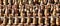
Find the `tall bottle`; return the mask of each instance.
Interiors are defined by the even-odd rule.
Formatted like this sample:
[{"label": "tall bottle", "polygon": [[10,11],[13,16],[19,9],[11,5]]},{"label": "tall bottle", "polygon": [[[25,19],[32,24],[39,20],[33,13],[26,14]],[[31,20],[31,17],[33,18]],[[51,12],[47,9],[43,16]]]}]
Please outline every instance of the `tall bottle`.
[{"label": "tall bottle", "polygon": [[60,25],[60,21],[59,14],[60,16],[59,12],[59,8],[57,4],[56,7],[56,13],[57,11],[56,16],[57,16],[56,19],[56,25],[59,26]]},{"label": "tall bottle", "polygon": [[30,20],[31,14],[28,9],[27,11],[27,18],[28,16],[27,21],[27,25],[30,26],[31,18]]},{"label": "tall bottle", "polygon": [[51,15],[51,26],[55,26],[56,22],[55,18],[56,16],[56,10],[54,6],[53,11]]},{"label": "tall bottle", "polygon": [[44,13],[45,15],[45,26],[49,26],[49,14],[48,9],[46,4]]},{"label": "tall bottle", "polygon": [[38,15],[39,19],[38,17],[38,22],[39,26],[43,26],[43,20],[42,11],[39,7],[38,11]]},{"label": "tall bottle", "polygon": [[8,18],[9,14],[8,7],[6,5],[5,13]]},{"label": "tall bottle", "polygon": [[36,16],[36,12],[33,8],[33,24],[32,22],[31,26],[36,26],[37,22],[35,21],[37,21]]},{"label": "tall bottle", "polygon": [[8,4],[9,2],[8,7],[9,14],[11,14],[12,10],[12,2],[11,1],[13,0],[8,0]]},{"label": "tall bottle", "polygon": [[12,5],[12,9],[14,9],[14,14],[18,14],[19,10],[18,12],[18,4],[17,0],[15,0],[15,2],[13,6]]},{"label": "tall bottle", "polygon": [[55,25],[53,24],[55,20],[55,19],[52,14],[53,14],[54,5],[52,4],[51,3],[51,8],[50,13],[51,11],[50,15],[51,13],[51,21],[50,19],[51,26]]}]

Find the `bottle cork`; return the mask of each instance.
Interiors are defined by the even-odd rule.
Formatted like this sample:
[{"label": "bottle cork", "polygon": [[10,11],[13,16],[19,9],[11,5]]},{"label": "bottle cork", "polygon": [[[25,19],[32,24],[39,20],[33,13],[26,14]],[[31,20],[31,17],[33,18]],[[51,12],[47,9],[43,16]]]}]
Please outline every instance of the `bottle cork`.
[{"label": "bottle cork", "polygon": [[50,11],[52,12],[54,8],[54,4],[51,4],[51,10]]},{"label": "bottle cork", "polygon": [[41,0],[40,6],[45,4],[43,2],[43,1]]},{"label": "bottle cork", "polygon": [[36,6],[35,10],[37,11],[39,9],[39,5],[37,4],[35,4],[35,8]]},{"label": "bottle cork", "polygon": [[11,6],[12,2],[11,1],[13,0],[8,0],[8,2]]},{"label": "bottle cork", "polygon": [[39,3],[41,3],[41,0],[38,0]]},{"label": "bottle cork", "polygon": [[21,12],[21,10],[23,7],[22,2],[21,1],[23,0],[20,0],[19,7],[19,12]]},{"label": "bottle cork", "polygon": [[33,4],[28,5],[30,6],[30,9],[29,9],[32,14],[33,10]]},{"label": "bottle cork", "polygon": [[37,0],[33,0],[34,3],[37,3]]},{"label": "bottle cork", "polygon": [[3,4],[6,5],[7,5],[7,0],[3,0]]},{"label": "bottle cork", "polygon": [[60,8],[59,10],[59,5],[55,5],[56,7],[56,11],[59,12]]},{"label": "bottle cork", "polygon": [[32,0],[28,0],[29,4],[32,4]]},{"label": "bottle cork", "polygon": [[51,15],[51,26],[53,26],[56,24],[55,20],[56,22],[55,18],[56,14],[56,10],[54,6],[53,13]]},{"label": "bottle cork", "polygon": [[44,5],[42,0],[40,4],[42,10],[44,10]]},{"label": "bottle cork", "polygon": [[52,1],[48,0],[47,4],[48,8],[51,8],[51,2]]},{"label": "bottle cork", "polygon": [[22,0],[22,3],[25,4],[27,3],[27,0]]},{"label": "bottle cork", "polygon": [[22,5],[22,0],[20,0],[19,5]]},{"label": "bottle cork", "polygon": [[58,0],[54,0],[55,4],[59,3],[58,2]]},{"label": "bottle cork", "polygon": [[12,2],[11,1],[13,0],[8,0],[8,4],[9,2],[8,7],[8,8],[12,8]]},{"label": "bottle cork", "polygon": [[47,4],[47,1],[49,0],[43,0],[44,4]]}]

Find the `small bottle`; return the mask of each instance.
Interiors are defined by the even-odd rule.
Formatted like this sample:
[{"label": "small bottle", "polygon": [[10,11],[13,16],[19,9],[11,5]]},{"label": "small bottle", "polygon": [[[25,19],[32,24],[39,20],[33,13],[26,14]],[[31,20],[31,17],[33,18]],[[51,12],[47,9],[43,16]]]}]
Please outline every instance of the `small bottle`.
[{"label": "small bottle", "polygon": [[6,15],[4,15],[3,22],[0,26],[6,26],[7,22],[7,21],[6,17],[7,19]]},{"label": "small bottle", "polygon": [[18,14],[15,14],[15,18],[13,26],[17,26],[18,24]]},{"label": "small bottle", "polygon": [[8,18],[9,15],[9,11],[7,7],[6,8],[5,13]]},{"label": "small bottle", "polygon": [[59,12],[59,5],[56,5],[56,11]]},{"label": "small bottle", "polygon": [[25,20],[24,16],[25,17],[24,11],[25,10],[21,9],[21,15],[20,13],[21,17],[21,23],[18,24],[18,26],[24,26]]},{"label": "small bottle", "polygon": [[13,15],[9,14],[9,18],[8,23],[6,26],[12,26],[12,22],[13,24],[12,20],[12,16]]},{"label": "small bottle", "polygon": [[51,8],[51,2],[52,1],[48,0],[47,4],[48,8]]},{"label": "small bottle", "polygon": [[59,26],[60,26],[60,22],[59,13],[57,13],[56,21],[56,25]]},{"label": "small bottle", "polygon": [[28,0],[29,4],[32,4],[32,0]]},{"label": "small bottle", "polygon": [[20,0],[19,7],[19,12],[21,12],[21,10],[23,7],[21,0]]}]

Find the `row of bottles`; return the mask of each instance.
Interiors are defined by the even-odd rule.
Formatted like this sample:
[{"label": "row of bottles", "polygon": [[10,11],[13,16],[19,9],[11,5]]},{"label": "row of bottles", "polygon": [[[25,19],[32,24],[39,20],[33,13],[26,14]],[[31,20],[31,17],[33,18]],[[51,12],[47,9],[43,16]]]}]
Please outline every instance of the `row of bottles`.
[{"label": "row of bottles", "polygon": [[[31,24],[31,26],[36,26],[38,24],[39,26],[43,26],[44,25],[44,26],[50,26],[51,25],[51,26],[55,26],[56,24],[58,26],[60,25],[60,18],[59,18],[60,9],[59,9],[60,4],[59,4],[60,0],[24,0],[23,1],[21,0],[19,1],[19,4],[17,0],[13,0],[13,2],[12,2],[12,0],[8,0],[8,3],[7,0],[0,0],[1,2],[0,2],[0,18],[2,17],[3,18],[3,23],[1,24],[1,26],[17,26],[18,25],[18,26],[21,26],[22,25],[22,26],[30,26],[30,24]],[[21,18],[21,23],[20,24],[18,18]],[[33,18],[33,20],[32,23],[31,23],[31,18]],[[25,23],[26,20],[25,19],[27,17],[27,23]],[[15,19],[13,24],[13,17]],[[53,2],[56,2],[54,4],[52,4]],[[9,20],[7,20],[7,17]],[[37,18],[38,18],[38,21],[37,21]],[[7,22],[7,21],[9,21]],[[51,2],[52,2],[52,3]],[[12,4],[13,3],[13,4]]]}]

